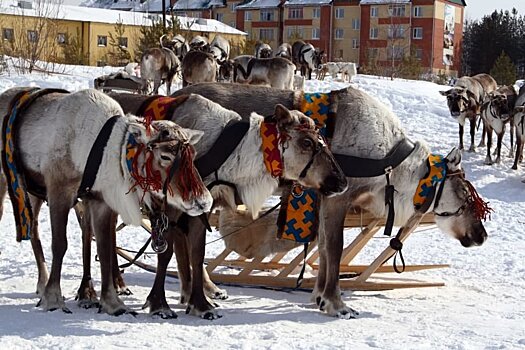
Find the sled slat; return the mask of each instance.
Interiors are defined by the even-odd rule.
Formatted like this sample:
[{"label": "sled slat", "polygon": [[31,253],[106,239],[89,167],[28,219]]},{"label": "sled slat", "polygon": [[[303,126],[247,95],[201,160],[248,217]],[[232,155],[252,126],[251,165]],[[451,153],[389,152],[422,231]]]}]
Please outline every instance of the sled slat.
[{"label": "sled slat", "polygon": [[369,223],[367,227],[356,237],[350,245],[343,250],[341,262],[342,265],[348,265],[363,248],[379,229],[378,225],[380,221],[379,219],[375,219]]}]

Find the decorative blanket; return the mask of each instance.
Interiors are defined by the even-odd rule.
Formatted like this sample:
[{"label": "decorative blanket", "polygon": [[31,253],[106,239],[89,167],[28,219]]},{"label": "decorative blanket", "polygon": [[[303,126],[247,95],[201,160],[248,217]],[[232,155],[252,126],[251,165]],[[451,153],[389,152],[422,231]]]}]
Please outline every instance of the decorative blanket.
[{"label": "decorative blanket", "polygon": [[15,220],[17,233],[17,241],[30,239],[32,220],[33,216],[23,174],[19,170],[20,168],[16,157],[15,144],[16,131],[15,126],[16,119],[19,114],[18,111],[23,104],[28,100],[31,94],[36,89],[28,89],[18,94],[12,101],[8,110],[8,114],[4,117],[2,131],[2,141],[5,146],[2,152],[2,160],[3,170],[6,176],[9,194],[13,207],[13,212],[15,216]]},{"label": "decorative blanket", "polygon": [[153,120],[169,120],[174,110],[181,104],[186,101],[189,95],[184,95],[178,97],[158,96],[154,96],[145,100],[143,104],[139,108],[136,115],[144,118],[147,130],[149,130],[149,126]]},{"label": "decorative blanket", "polygon": [[[283,191],[281,202],[281,207],[278,220],[278,237],[303,243],[309,242],[315,240],[318,230],[319,216],[319,198],[317,193],[313,189],[303,188],[299,184],[294,184],[287,190]],[[335,114],[331,109],[331,97],[329,93],[304,93],[301,103],[301,111],[314,120],[322,135],[327,138],[331,138],[333,134],[335,122]]]},{"label": "decorative blanket", "polygon": [[[24,175],[22,166],[19,161],[16,148],[17,140],[18,123],[25,109],[35,100],[39,97],[51,93],[68,93],[67,91],[59,89],[42,89],[34,87],[22,90],[14,96],[9,106],[7,114],[4,117],[2,125],[2,141],[4,145],[1,156],[2,168],[6,176],[8,192],[13,208],[15,219],[17,233],[16,238],[17,242],[30,239],[31,235],[33,214],[28,194],[30,192],[40,197],[45,198],[45,189],[36,188],[36,184],[29,184],[26,180]],[[30,186],[34,191],[30,191]]]},{"label": "decorative blanket", "polygon": [[413,198],[413,203],[416,210],[426,212],[433,200],[436,193],[436,189],[439,184],[445,180],[447,167],[444,157],[441,155],[430,154],[427,160],[428,170],[426,175],[420,180]]}]

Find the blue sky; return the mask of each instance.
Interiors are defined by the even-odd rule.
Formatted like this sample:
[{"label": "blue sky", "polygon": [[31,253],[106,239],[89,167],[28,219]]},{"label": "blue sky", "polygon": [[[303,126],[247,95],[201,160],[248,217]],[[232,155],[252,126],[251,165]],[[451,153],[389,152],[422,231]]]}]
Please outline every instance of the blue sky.
[{"label": "blue sky", "polygon": [[479,19],[486,15],[492,13],[495,9],[500,10],[511,10],[514,6],[520,15],[525,15],[525,0],[466,0],[467,5],[466,10],[466,18],[471,19]]}]

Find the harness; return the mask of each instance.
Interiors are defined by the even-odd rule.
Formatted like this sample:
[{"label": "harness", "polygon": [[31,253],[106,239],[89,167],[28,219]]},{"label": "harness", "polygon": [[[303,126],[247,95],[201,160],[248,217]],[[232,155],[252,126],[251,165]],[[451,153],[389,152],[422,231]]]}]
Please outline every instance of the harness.
[{"label": "harness", "polygon": [[61,89],[51,89],[29,88],[21,91],[15,95],[9,104],[8,111],[3,120],[2,127],[2,142],[4,146],[1,152],[2,164],[3,169],[7,182],[7,186],[15,217],[16,231],[16,240],[18,241],[30,239],[31,235],[33,219],[33,214],[32,209],[28,195],[29,193],[41,199],[46,200],[46,189],[38,185],[29,178],[26,178],[23,166],[17,152],[17,138],[18,128],[25,112],[38,97],[53,93],[69,93]]}]

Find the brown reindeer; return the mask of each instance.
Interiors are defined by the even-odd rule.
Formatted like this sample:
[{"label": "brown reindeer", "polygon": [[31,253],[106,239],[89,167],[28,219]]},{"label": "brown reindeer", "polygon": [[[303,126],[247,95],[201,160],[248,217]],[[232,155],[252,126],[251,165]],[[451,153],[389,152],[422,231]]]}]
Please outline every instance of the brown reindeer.
[{"label": "brown reindeer", "polygon": [[159,88],[164,81],[166,84],[167,95],[171,94],[171,86],[174,78],[180,68],[180,61],[172,50],[162,47],[164,48],[150,48],[143,53],[141,60],[141,78],[147,81],[152,80],[154,83],[153,94],[158,94]]}]

